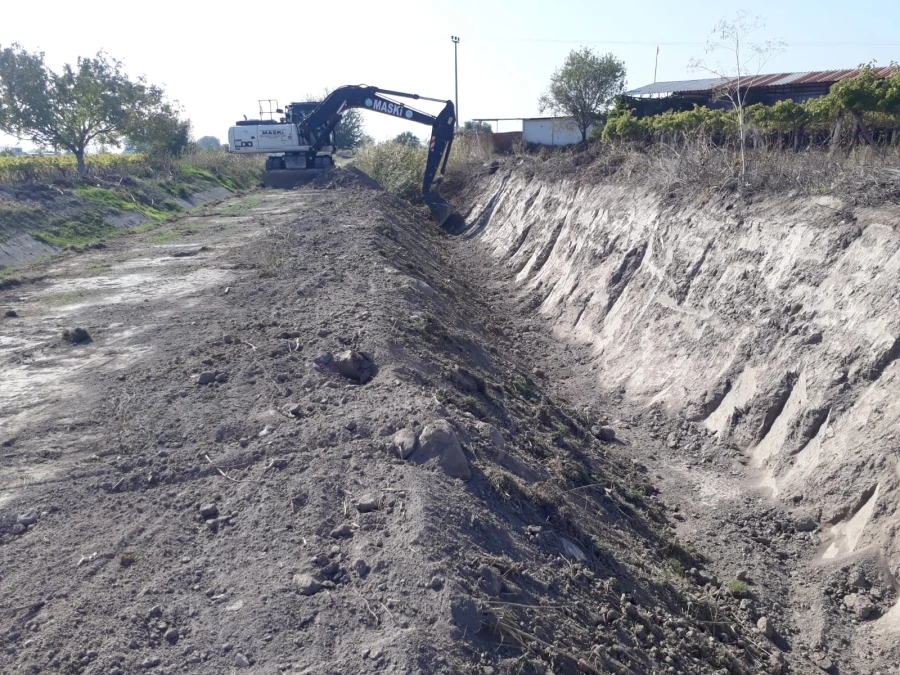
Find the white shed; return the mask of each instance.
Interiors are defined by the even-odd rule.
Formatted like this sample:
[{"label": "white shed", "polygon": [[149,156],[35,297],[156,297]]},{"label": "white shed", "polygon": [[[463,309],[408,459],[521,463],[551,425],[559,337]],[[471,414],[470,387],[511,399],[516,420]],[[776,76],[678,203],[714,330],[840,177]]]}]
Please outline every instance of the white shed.
[{"label": "white shed", "polygon": [[541,118],[523,118],[523,142],[528,143],[555,146],[560,146],[578,143],[582,140],[581,134],[572,117],[545,117]]}]

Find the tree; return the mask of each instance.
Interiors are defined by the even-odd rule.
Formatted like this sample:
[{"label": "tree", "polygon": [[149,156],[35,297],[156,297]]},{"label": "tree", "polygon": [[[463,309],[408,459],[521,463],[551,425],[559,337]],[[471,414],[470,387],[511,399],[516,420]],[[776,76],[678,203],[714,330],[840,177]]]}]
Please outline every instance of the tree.
[{"label": "tree", "polygon": [[464,123],[463,130],[467,132],[492,133],[492,128],[490,124],[481,121],[469,120]]},{"label": "tree", "polygon": [[[871,132],[863,119],[863,114],[870,112],[888,112],[886,105],[890,97],[890,81],[884,78],[879,77],[874,64],[860,65],[860,72],[856,77],[843,80],[836,83],[832,86],[829,95],[834,101],[839,111],[839,119],[845,111],[849,112],[863,137],[870,146],[874,146],[875,142]],[[838,131],[837,143],[832,145],[832,151],[840,140]]]},{"label": "tree", "polygon": [[[343,112],[340,120],[333,131],[335,148],[352,150],[364,144],[365,132],[362,114],[360,110],[352,108]],[[327,88],[321,96],[307,94],[304,100],[311,102],[324,100],[334,90]]]},{"label": "tree", "polygon": [[[339,149],[352,150],[362,145],[365,134],[364,125],[362,115],[360,110],[351,108],[342,113],[341,118],[333,131],[335,148]],[[330,91],[326,89],[325,96],[329,95]]]},{"label": "tree", "polygon": [[548,91],[539,98],[539,108],[541,112],[549,111],[554,114],[571,116],[582,135],[582,140],[586,141],[589,127],[599,120],[602,112],[614,98],[623,92],[626,73],[624,63],[611,53],[601,56],[597,55],[587,47],[571,51],[562,67],[556,70],[552,76]]},{"label": "tree", "polygon": [[350,109],[343,113],[340,121],[334,130],[335,146],[341,149],[354,149],[363,143],[365,134],[363,121],[361,112],[357,109]]},{"label": "tree", "polygon": [[218,138],[213,136],[204,136],[197,140],[197,145],[200,149],[218,151],[222,150],[222,145]]},{"label": "tree", "polygon": [[192,123],[188,120],[183,120],[172,114],[160,114],[145,120],[129,132],[128,138],[135,151],[158,156],[177,156],[187,149],[191,142]]},{"label": "tree", "polygon": [[142,136],[149,126],[158,131],[165,125],[172,131],[183,132],[185,123],[177,120],[177,109],[166,101],[162,88],[147,83],[143,77],[132,80],[123,71],[122,63],[101,51],[91,58],[79,57],[75,65],[66,64],[58,74],[47,67],[42,52],[29,53],[17,43],[0,50],[0,131],[26,139],[38,145],[67,150],[75,156],[79,174],[83,176],[87,172],[84,158],[87,147],[93,143],[118,147],[123,136]]},{"label": "tree", "polygon": [[746,39],[752,34],[766,26],[762,18],[742,10],[736,13],[732,20],[722,19],[715,26],[708,37],[705,50],[708,55],[724,51],[726,60],[713,63],[697,58],[692,59],[689,63],[689,70],[704,71],[723,80],[717,89],[718,98],[727,100],[736,112],[738,120],[742,179],[746,172],[745,149],[746,145],[745,102],[749,91],[748,80],[760,74],[764,66],[776,55],[784,51],[786,44],[780,40],[768,40],[764,42],[753,42]]},{"label": "tree", "polygon": [[412,131],[405,131],[397,135],[393,140],[394,143],[411,146],[420,146],[420,140]]}]

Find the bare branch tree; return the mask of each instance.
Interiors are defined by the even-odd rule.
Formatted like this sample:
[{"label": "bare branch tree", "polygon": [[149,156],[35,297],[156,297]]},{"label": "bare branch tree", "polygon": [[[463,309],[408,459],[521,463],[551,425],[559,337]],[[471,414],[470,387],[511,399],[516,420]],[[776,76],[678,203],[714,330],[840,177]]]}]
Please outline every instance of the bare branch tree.
[{"label": "bare branch tree", "polygon": [[765,26],[764,19],[741,9],[732,19],[722,19],[715,26],[708,37],[705,49],[707,55],[721,54],[725,59],[714,61],[694,57],[688,64],[691,71],[702,71],[721,79],[715,89],[717,98],[727,100],[737,112],[739,128],[742,179],[746,172],[746,128],[744,115],[745,103],[753,78],[758,76],[769,61],[787,48],[783,40],[767,40],[763,42],[754,42],[747,38]]}]

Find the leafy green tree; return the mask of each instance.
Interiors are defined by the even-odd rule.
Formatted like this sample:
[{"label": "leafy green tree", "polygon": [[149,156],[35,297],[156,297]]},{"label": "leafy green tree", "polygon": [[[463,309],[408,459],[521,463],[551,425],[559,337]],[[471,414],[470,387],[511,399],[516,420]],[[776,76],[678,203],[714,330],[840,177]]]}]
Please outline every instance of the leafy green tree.
[{"label": "leafy green tree", "polygon": [[75,65],[66,64],[58,74],[45,65],[43,52],[28,52],[17,43],[0,50],[0,131],[26,139],[38,145],[67,150],[75,156],[79,174],[86,174],[85,153],[91,143],[117,147],[125,136],[146,137],[150,128],[157,133],[164,127],[181,133],[185,131],[183,122],[177,121],[177,110],[166,100],[162,88],[147,83],[143,77],[132,80],[123,71],[122,63],[99,51],[93,58],[79,57]]},{"label": "leafy green tree", "polygon": [[174,115],[158,115],[148,119],[131,131],[128,138],[136,151],[151,155],[162,156],[178,156],[188,148],[191,143],[191,137],[192,125],[190,121],[181,119]]},{"label": "leafy green tree", "polygon": [[394,143],[416,147],[420,145],[420,140],[412,131],[405,131],[397,135],[393,140]]},{"label": "leafy green tree", "polygon": [[581,133],[583,142],[587,140],[588,129],[601,119],[601,114],[614,98],[623,92],[626,73],[624,63],[611,53],[601,56],[596,54],[587,47],[571,51],[562,67],[556,70],[552,76],[548,91],[539,98],[539,108],[541,112],[549,111],[553,114],[571,116]]},{"label": "leafy green tree", "polygon": [[222,145],[219,139],[213,136],[204,136],[197,140],[197,145],[200,149],[218,151],[222,150]]},{"label": "leafy green tree", "polygon": [[464,123],[463,130],[467,132],[492,133],[492,128],[490,124],[481,121],[469,120]]},{"label": "leafy green tree", "polygon": [[849,112],[860,131],[868,144],[874,146],[875,141],[863,118],[863,114],[869,112],[884,112],[888,85],[887,80],[879,77],[873,64],[861,66],[859,74],[855,77],[839,81],[832,86],[829,95],[841,112]]},{"label": "leafy green tree", "polygon": [[[366,136],[362,114],[360,110],[352,108],[342,113],[341,118],[333,131],[335,148],[340,149],[352,150],[364,144]],[[324,100],[333,90],[326,88],[321,96],[307,94],[303,100],[311,102]]]}]

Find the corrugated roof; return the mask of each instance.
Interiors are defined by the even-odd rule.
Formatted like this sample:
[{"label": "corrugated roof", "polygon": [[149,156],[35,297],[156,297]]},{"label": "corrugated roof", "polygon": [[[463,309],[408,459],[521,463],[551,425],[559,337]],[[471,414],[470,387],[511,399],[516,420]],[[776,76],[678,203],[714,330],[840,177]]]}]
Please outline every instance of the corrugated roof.
[{"label": "corrugated roof", "polygon": [[[741,86],[756,87],[770,87],[822,83],[829,84],[857,76],[860,69],[844,69],[839,70],[768,74],[745,78]],[[637,96],[656,94],[680,93],[709,91],[723,87],[736,81],[728,78],[709,78],[695,80],[664,82],[655,83],[626,92],[628,96]],[[891,67],[876,68],[876,74],[880,77],[887,77],[894,71]]]},{"label": "corrugated roof", "polygon": [[571,116],[549,116],[547,117],[542,117],[522,118],[521,117],[522,121],[554,121],[565,120],[570,121],[575,119]]},{"label": "corrugated roof", "polygon": [[633,96],[695,91],[706,91],[721,86],[721,84],[727,81],[725,78],[709,78],[693,80],[664,82],[658,82],[626,92],[627,95]]}]

